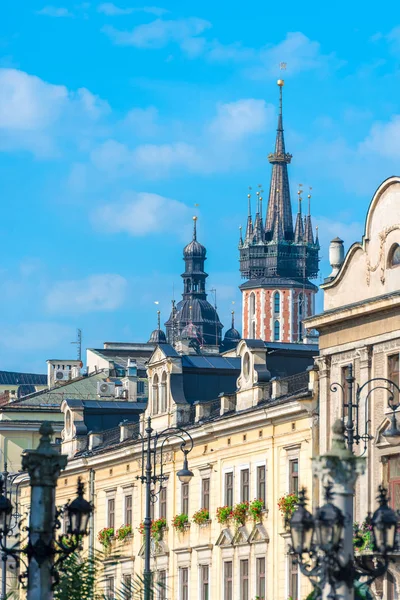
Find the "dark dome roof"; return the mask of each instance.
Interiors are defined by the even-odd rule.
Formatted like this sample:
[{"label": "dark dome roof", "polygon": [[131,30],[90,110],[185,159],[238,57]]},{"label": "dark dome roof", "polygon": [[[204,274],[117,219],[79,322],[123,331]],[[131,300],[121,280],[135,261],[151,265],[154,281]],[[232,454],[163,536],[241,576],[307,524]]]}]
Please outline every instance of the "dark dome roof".
[{"label": "dark dome roof", "polygon": [[182,331],[181,336],[182,339],[190,339],[192,338],[197,339],[201,337],[201,334],[199,329],[192,323],[187,324]]},{"label": "dark dome roof", "polygon": [[148,343],[166,343],[166,335],[163,330],[159,329],[155,329],[151,334],[150,338]]},{"label": "dark dome roof", "polygon": [[196,240],[192,240],[184,249],[184,258],[194,258],[196,257],[201,258],[205,258],[206,254],[206,248]]},{"label": "dark dome roof", "polygon": [[209,323],[215,325],[216,320],[220,327],[222,327],[219,322],[219,318],[214,307],[205,299],[193,298],[180,301],[177,305],[177,321],[185,323],[195,322],[196,323]]},{"label": "dark dome roof", "polygon": [[241,336],[239,332],[233,327],[226,331],[224,337],[224,341],[239,341],[241,340]]}]

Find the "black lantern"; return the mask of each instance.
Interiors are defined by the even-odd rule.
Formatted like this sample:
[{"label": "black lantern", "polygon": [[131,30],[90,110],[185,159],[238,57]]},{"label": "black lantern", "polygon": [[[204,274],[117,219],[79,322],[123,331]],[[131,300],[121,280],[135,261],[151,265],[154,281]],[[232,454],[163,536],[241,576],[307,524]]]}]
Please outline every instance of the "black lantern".
[{"label": "black lantern", "polygon": [[93,509],[90,503],[83,498],[84,490],[84,486],[80,477],[78,480],[78,497],[72,502],[66,506],[69,522],[68,533],[77,536],[87,535],[87,528],[89,519]]},{"label": "black lantern", "polygon": [[374,513],[371,520],[374,540],[376,548],[381,554],[385,555],[393,550],[395,545],[395,539],[397,524],[397,517],[395,512],[388,506],[387,491],[383,486],[379,486],[379,496],[378,494],[379,508]]},{"label": "black lantern", "polygon": [[310,551],[311,547],[314,528],[314,522],[313,517],[310,512],[306,509],[306,493],[304,488],[302,488],[299,495],[298,507],[294,513],[290,521],[290,526],[293,549],[296,554],[301,555]]},{"label": "black lantern", "polygon": [[390,427],[383,432],[382,435],[388,442],[389,444],[394,445],[400,445],[400,431],[397,426],[396,415],[393,408],[393,414],[392,412]]},{"label": "black lantern", "polygon": [[[328,501],[325,505],[317,509],[315,520],[315,530],[317,543],[324,552],[329,552],[338,547],[342,537],[342,533],[344,525],[344,517],[342,511],[332,503]],[[328,489],[326,495],[328,500],[330,495],[330,489]]]},{"label": "black lantern", "polygon": [[183,468],[177,472],[177,475],[181,483],[185,484],[190,482],[190,481],[194,475],[193,472],[190,471],[188,467],[188,462],[187,457],[188,451],[184,450],[184,457]]},{"label": "black lantern", "polygon": [[10,500],[5,496],[3,492],[4,485],[4,481],[1,477],[0,482],[0,534],[7,534],[10,530],[11,521],[12,517],[12,505]]}]

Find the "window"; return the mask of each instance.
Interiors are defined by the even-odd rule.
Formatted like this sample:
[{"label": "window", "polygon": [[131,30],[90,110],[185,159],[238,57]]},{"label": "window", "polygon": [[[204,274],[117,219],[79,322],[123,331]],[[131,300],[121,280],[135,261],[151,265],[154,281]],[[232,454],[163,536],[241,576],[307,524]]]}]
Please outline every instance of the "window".
[{"label": "window", "polygon": [[109,528],[114,528],[115,526],[115,499],[113,498],[109,498],[108,500],[107,509],[108,507],[107,516],[107,523]]},{"label": "window", "polygon": [[163,570],[158,572],[157,584],[158,592],[157,600],[167,600],[166,581],[166,572],[167,571]]},{"label": "window", "polygon": [[233,472],[227,472],[229,473],[225,473],[225,505],[229,506],[233,506]]},{"label": "window", "polygon": [[137,381],[137,394],[140,395],[144,394],[145,389],[145,385],[144,381]]},{"label": "window", "polygon": [[188,515],[189,513],[189,485],[190,484],[186,483],[181,485],[181,510],[182,514],[184,514]]},{"label": "window", "polygon": [[246,558],[246,560],[240,560],[240,600],[249,600],[249,562]]},{"label": "window", "polygon": [[153,414],[158,414],[159,410],[159,385],[158,375],[156,374],[153,379],[153,384],[152,388],[153,396]]},{"label": "window", "polygon": [[167,409],[167,374],[164,372],[162,376],[161,387],[161,395],[160,412],[164,413]]},{"label": "window", "polygon": [[200,589],[201,593],[200,598],[202,600],[209,600],[209,565],[201,565],[200,568]]},{"label": "window", "polygon": [[279,341],[280,339],[280,322],[277,320],[275,320],[274,327],[274,341]]},{"label": "window", "polygon": [[[399,387],[399,354],[395,354],[388,357],[388,379],[394,383]],[[398,403],[399,398],[399,394],[396,388],[393,388],[393,402]]]},{"label": "window", "polygon": [[388,462],[389,493],[390,503],[393,509],[396,510],[400,509],[400,454],[395,456],[390,456]]},{"label": "window", "polygon": [[122,579],[123,579],[122,584],[122,598],[125,600],[131,600],[132,596],[132,578],[130,574],[123,574]]},{"label": "window", "polygon": [[266,469],[265,465],[262,465],[257,467],[257,499],[262,500],[264,508],[265,508],[266,504]]},{"label": "window", "polygon": [[210,509],[210,480],[209,478],[206,478],[202,479],[202,504],[201,508],[208,510]]},{"label": "window", "polygon": [[233,600],[233,564],[230,560],[229,562],[224,562],[224,596],[223,600]]},{"label": "window", "polygon": [[299,488],[298,481],[298,468],[299,464],[298,463],[298,459],[291,459],[293,460],[289,460],[289,493],[293,493],[297,495],[298,493]]},{"label": "window", "polygon": [[255,306],[255,294],[251,292],[249,302],[249,326],[251,340],[256,338],[256,328],[255,317],[256,313]]},{"label": "window", "polygon": [[242,469],[241,472],[240,482],[240,486],[241,494],[240,492],[241,502],[249,501],[249,469]]},{"label": "window", "polygon": [[180,596],[179,600],[189,600],[189,585],[188,581],[189,577],[188,568],[181,568],[180,571]]},{"label": "window", "polygon": [[105,596],[106,600],[114,600],[115,580],[113,576],[109,576],[105,578]]},{"label": "window", "polygon": [[265,600],[265,558],[261,557],[256,559],[256,595],[259,600]]},{"label": "window", "polygon": [[245,379],[248,379],[250,374],[250,356],[248,352],[246,352],[243,357],[243,372]]},{"label": "window", "polygon": [[159,495],[160,503],[160,509],[159,514],[160,518],[165,518],[166,520],[167,514],[167,490],[165,486],[163,486],[160,491],[160,497]]},{"label": "window", "polygon": [[275,292],[274,295],[274,313],[275,315],[279,315],[280,313],[280,294],[279,292]]},{"label": "window", "polygon": [[255,295],[256,294],[252,293],[250,295],[250,317],[254,317],[255,315]]},{"label": "window", "polygon": [[251,327],[251,339],[256,339],[256,325],[254,321],[253,320]]},{"label": "window", "polygon": [[298,569],[297,560],[294,555],[289,555],[289,596],[294,600],[299,600]]},{"label": "window", "polygon": [[303,335],[303,326],[302,322],[304,309],[304,297],[302,293],[300,293],[298,297],[298,339],[302,341]]},{"label": "window", "polygon": [[391,267],[395,267],[400,266],[400,247],[398,244],[394,244],[391,248],[389,252],[389,257],[388,264],[389,268]]},{"label": "window", "polygon": [[124,520],[125,525],[132,525],[132,495],[128,495],[126,496],[125,497],[125,522]]}]

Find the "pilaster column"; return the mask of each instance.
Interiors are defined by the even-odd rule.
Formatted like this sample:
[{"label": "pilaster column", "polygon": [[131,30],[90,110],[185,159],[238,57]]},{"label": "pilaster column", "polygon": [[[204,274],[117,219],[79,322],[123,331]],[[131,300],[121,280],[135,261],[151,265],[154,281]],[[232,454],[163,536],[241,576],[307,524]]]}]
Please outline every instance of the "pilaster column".
[{"label": "pilaster column", "polygon": [[320,428],[320,438],[319,442],[320,446],[319,450],[320,454],[326,452],[328,445],[328,441],[330,437],[330,416],[329,412],[330,384],[330,370],[331,358],[328,356],[320,356],[315,359],[315,363],[318,368],[319,386],[319,406]]},{"label": "pilaster column", "polygon": [[[373,487],[371,466],[374,461],[373,453],[374,451],[372,443],[368,445],[365,455],[367,459],[367,466],[364,474],[360,476],[359,486],[359,490],[363,490],[363,493],[358,494],[359,498],[358,506],[361,514],[355,516],[357,521],[363,521],[362,515],[367,515],[372,505],[371,490],[375,489],[375,485]],[[365,383],[371,379],[371,346],[366,346],[356,351],[356,355],[359,359],[359,386],[362,387]],[[373,427],[373,419],[371,401],[368,401],[369,406],[366,406],[365,399],[369,390],[369,385],[364,388],[363,396],[360,400],[359,413],[360,434],[364,434],[367,413],[370,420],[369,427]],[[364,444],[361,439],[359,447],[361,452],[363,452]]]},{"label": "pilaster column", "polygon": [[39,445],[37,449],[24,451],[22,458],[22,469],[28,471],[30,479],[31,497],[28,549],[27,550],[29,567],[27,600],[50,600],[53,596],[51,588],[53,581],[52,571],[54,555],[52,546],[55,529],[55,490],[60,471],[66,467],[68,456],[60,454],[51,444],[51,438],[53,431],[50,422],[43,422],[39,431],[41,436]]}]

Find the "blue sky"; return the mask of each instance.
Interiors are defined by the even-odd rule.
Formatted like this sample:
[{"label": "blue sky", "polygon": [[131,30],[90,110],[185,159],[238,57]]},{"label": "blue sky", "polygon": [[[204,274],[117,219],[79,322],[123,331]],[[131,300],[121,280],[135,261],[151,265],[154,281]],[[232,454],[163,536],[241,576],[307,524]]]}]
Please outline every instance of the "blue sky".
[{"label": "blue sky", "polygon": [[278,92],[279,62],[285,62],[284,119],[287,150],[293,154],[290,175],[293,199],[299,183],[313,188],[312,210],[322,243],[321,276],[328,275],[327,243],[338,234],[349,244],[361,237],[366,208],[380,181],[399,172],[400,148],[400,22],[394,22],[396,3],[388,2],[385,10],[368,11],[365,4],[337,1],[334,8],[320,2],[297,3],[233,2],[165,3],[153,7],[137,3],[66,2],[49,4],[32,1],[5,0],[0,10],[0,186],[2,203],[1,236],[0,369],[44,371],[46,358],[74,356],[75,328],[82,327],[84,346],[99,347],[103,341],[146,341],[155,324],[158,306],[167,320],[173,290],[180,297],[183,245],[189,240],[193,213],[199,214],[199,238],[208,248],[209,288],[216,287],[220,320],[229,326],[232,305],[240,316],[240,304],[237,242],[239,225],[245,224],[247,186],[269,185],[270,169],[266,155],[273,150]]}]

